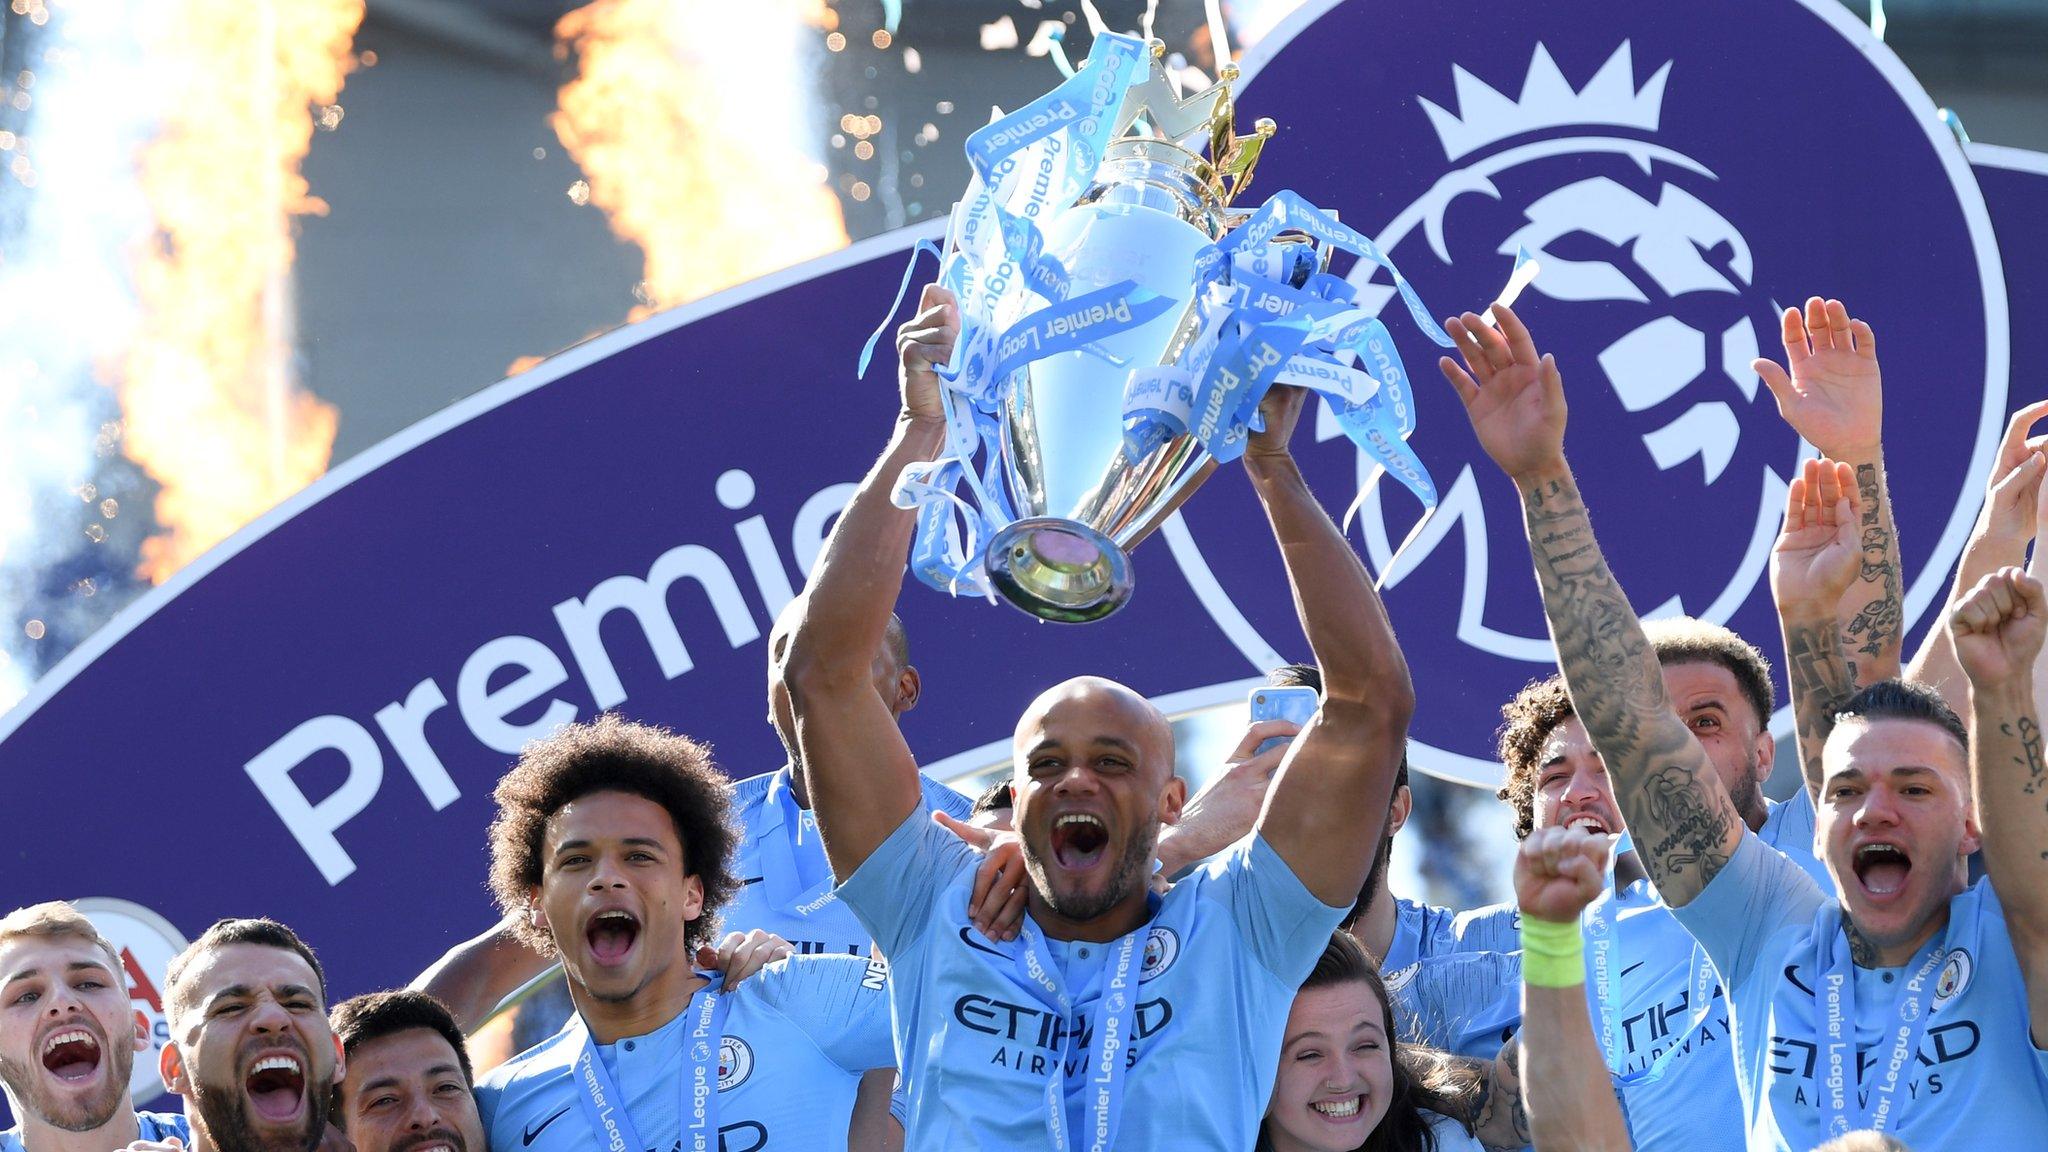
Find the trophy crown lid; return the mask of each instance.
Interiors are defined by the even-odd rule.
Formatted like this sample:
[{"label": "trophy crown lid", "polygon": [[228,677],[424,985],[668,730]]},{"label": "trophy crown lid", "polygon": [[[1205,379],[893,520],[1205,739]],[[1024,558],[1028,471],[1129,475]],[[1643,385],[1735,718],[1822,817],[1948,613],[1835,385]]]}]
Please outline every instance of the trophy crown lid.
[{"label": "trophy crown lid", "polygon": [[1148,75],[1127,90],[1114,124],[1113,139],[1156,139],[1169,142],[1198,159],[1206,158],[1204,181],[1219,206],[1227,207],[1249,182],[1265,143],[1278,128],[1270,118],[1259,118],[1252,133],[1237,136],[1232,86],[1242,73],[1235,63],[1225,62],[1219,69],[1217,82],[1199,92],[1183,97],[1176,75],[1167,67],[1164,42],[1156,39],[1149,41]]}]

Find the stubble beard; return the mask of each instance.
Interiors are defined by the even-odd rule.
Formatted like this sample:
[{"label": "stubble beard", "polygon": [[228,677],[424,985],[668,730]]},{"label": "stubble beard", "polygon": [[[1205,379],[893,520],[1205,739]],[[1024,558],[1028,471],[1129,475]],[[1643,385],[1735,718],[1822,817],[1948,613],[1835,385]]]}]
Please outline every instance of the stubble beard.
[{"label": "stubble beard", "polygon": [[[57,1130],[78,1133],[94,1131],[111,1121],[127,1102],[128,1084],[132,1067],[132,1053],[109,1044],[103,1045],[103,1056],[108,1062],[108,1074],[97,1095],[78,1101],[63,1101],[56,1098],[45,1081],[40,1062],[25,1068],[8,1057],[0,1056],[0,1083],[4,1083],[11,1098],[31,1116]],[[127,1062],[119,1059],[123,1053],[131,1057]]]},{"label": "stubble beard", "polygon": [[1027,851],[1026,865],[1032,880],[1051,909],[1062,918],[1076,922],[1092,921],[1105,915],[1129,898],[1131,892],[1148,883],[1160,829],[1154,823],[1146,836],[1133,836],[1114,865],[1109,881],[1098,895],[1062,894],[1055,890],[1042,863]]}]

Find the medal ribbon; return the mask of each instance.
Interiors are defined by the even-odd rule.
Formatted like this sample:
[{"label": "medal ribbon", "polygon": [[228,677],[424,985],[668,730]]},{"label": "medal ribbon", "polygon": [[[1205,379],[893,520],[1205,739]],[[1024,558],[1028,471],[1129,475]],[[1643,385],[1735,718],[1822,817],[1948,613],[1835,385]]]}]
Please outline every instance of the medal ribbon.
[{"label": "medal ribbon", "polygon": [[[680,1079],[679,1119],[683,1137],[682,1146],[690,1152],[716,1152],[718,1145],[718,1059],[729,1002],[721,993],[722,973],[699,973],[708,983],[693,995],[685,1011],[689,1028],[685,1051],[685,1073]],[[570,1024],[582,1034],[572,1073],[580,1091],[579,1100],[599,1152],[642,1152],[650,1146],[643,1142],[628,1112],[625,1099],[598,1053],[596,1044],[580,1014]]]}]

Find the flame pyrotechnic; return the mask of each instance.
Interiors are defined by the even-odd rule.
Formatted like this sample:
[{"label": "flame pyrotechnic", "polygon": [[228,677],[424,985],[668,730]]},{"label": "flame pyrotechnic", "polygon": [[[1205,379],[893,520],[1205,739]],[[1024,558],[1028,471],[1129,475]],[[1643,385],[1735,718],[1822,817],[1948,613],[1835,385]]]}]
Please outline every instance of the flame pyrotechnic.
[{"label": "flame pyrotechnic", "polygon": [[820,0],[598,0],[565,16],[557,25],[557,52],[577,57],[580,72],[561,91],[552,126],[586,176],[569,193],[604,210],[615,233],[644,249],[643,313],[683,302],[846,245],[845,225],[824,166],[802,152],[810,90],[801,64],[810,35],[833,19]]},{"label": "flame pyrotechnic", "polygon": [[337,424],[336,411],[296,387],[291,368],[287,279],[294,254],[292,217],[325,211],[298,171],[318,124],[339,123],[336,100],[352,60],[349,46],[364,13],[363,0],[154,0],[138,7],[148,51],[167,70],[158,134],[142,156],[142,188],[156,216],[157,242],[145,248],[135,275],[142,325],[122,364],[118,386],[129,455],[162,486],[155,509],[162,534],[144,543],[142,574],[156,582],[321,474],[327,465]]}]

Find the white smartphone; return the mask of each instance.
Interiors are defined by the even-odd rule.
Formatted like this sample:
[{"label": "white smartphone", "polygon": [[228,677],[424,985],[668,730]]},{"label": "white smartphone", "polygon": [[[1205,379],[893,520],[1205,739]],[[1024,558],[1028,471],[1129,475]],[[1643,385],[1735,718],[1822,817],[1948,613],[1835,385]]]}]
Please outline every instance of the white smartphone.
[{"label": "white smartphone", "polygon": [[[1319,695],[1315,689],[1304,686],[1264,687],[1253,689],[1248,698],[1248,710],[1250,722],[1279,719],[1299,725],[1305,724],[1319,707]],[[1262,742],[1255,751],[1254,755],[1262,754],[1271,748],[1287,743],[1289,738],[1275,737]]]}]

